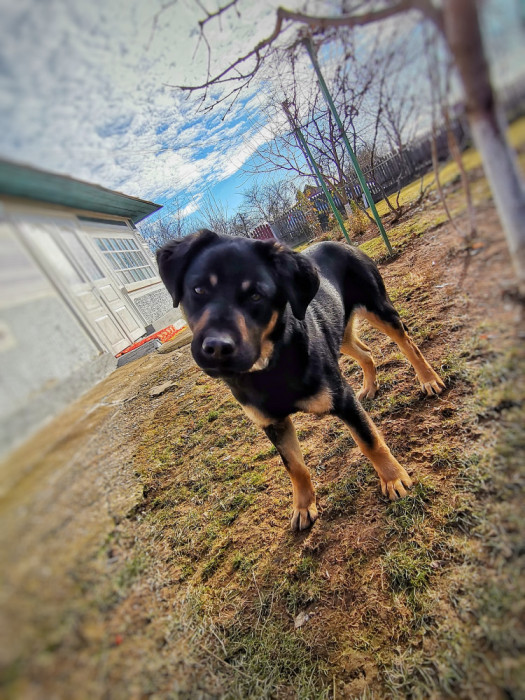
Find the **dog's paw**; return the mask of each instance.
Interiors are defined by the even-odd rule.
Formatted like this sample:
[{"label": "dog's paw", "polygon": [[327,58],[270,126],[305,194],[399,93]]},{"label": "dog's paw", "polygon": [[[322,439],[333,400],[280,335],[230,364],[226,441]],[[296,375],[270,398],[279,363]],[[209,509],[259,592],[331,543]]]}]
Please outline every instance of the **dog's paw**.
[{"label": "dog's paw", "polygon": [[364,399],[372,399],[376,396],[379,386],[378,382],[374,382],[370,384],[364,384],[358,394],[358,398],[361,402]]},{"label": "dog's paw", "polygon": [[315,521],[318,517],[318,511],[315,502],[313,502],[306,507],[302,508],[295,506],[293,512],[290,523],[292,531],[298,532],[307,529],[312,526]]},{"label": "dog's paw", "polygon": [[401,472],[398,478],[386,481],[380,476],[381,488],[383,495],[387,496],[392,500],[397,500],[407,495],[407,489],[411,488],[413,482],[407,472],[400,466]]},{"label": "dog's paw", "polygon": [[429,396],[437,395],[441,394],[445,387],[444,381],[434,372],[431,373],[433,374],[420,379],[421,388],[422,392]]}]

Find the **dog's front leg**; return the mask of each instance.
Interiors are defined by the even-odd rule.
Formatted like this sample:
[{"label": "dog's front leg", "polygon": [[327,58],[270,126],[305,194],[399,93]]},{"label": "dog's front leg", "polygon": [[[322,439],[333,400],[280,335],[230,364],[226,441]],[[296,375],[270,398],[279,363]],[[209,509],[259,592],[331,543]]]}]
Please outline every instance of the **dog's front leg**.
[{"label": "dog's front leg", "polygon": [[342,394],[334,403],[333,413],[343,420],[349,427],[353,437],[362,452],[372,463],[380,478],[382,493],[389,496],[390,500],[395,500],[406,495],[406,489],[411,487],[412,481],[407,472],[393,456],[378,430],[355,396],[350,388],[346,386]]},{"label": "dog's front leg", "polygon": [[291,530],[303,530],[309,527],[314,523],[318,516],[316,505],[315,492],[309,473],[305,465],[301,450],[291,418],[287,417],[282,421],[265,426],[264,431],[276,448],[279,453],[291,479],[293,492],[293,513],[291,519]]}]

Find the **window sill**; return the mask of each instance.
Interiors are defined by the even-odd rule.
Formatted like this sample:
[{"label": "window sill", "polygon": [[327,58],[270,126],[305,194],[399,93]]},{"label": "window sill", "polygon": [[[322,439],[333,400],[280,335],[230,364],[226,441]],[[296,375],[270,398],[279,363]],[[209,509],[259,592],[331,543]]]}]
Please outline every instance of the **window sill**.
[{"label": "window sill", "polygon": [[129,293],[133,292],[150,287],[158,285],[161,281],[160,277],[154,277],[146,280],[142,280],[131,284],[123,285],[122,289]]}]

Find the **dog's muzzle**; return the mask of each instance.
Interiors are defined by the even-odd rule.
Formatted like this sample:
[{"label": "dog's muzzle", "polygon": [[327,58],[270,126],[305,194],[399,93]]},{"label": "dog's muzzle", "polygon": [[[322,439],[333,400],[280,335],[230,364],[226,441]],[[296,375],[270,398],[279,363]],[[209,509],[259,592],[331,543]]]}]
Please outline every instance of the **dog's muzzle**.
[{"label": "dog's muzzle", "polygon": [[219,361],[229,360],[233,359],[237,351],[237,347],[233,338],[227,334],[214,334],[212,335],[206,336],[202,342],[201,350],[204,357],[211,360]]}]

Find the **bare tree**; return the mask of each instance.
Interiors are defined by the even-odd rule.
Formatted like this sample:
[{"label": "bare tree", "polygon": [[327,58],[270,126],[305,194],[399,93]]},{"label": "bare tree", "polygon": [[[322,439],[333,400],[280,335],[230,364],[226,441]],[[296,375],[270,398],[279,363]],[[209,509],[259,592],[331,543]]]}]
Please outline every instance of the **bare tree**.
[{"label": "bare tree", "polygon": [[249,237],[251,232],[257,224],[251,215],[247,211],[239,210],[230,221],[230,225],[231,235],[246,237]]},{"label": "bare tree", "polygon": [[271,222],[287,213],[294,205],[296,197],[296,188],[290,181],[282,180],[272,180],[262,184],[256,182],[242,193],[244,209],[255,223],[257,225],[264,222]]},{"label": "bare tree", "polygon": [[147,220],[137,226],[142,236],[146,241],[153,252],[170,240],[183,237],[190,232],[190,227],[181,207],[177,199],[169,207],[169,213],[151,221]]},{"label": "bare tree", "polygon": [[[459,75],[465,96],[467,114],[475,144],[481,155],[485,171],[492,190],[497,210],[505,232],[521,295],[525,297],[525,187],[513,152],[507,140],[502,118],[497,108],[482,40],[477,4],[476,0],[443,0],[441,7],[429,0],[396,0],[379,9],[372,3],[359,3],[358,8],[372,7],[366,11],[321,17],[279,8],[272,33],[214,77],[209,72],[205,81],[199,86],[178,86],[184,89],[208,91],[209,87],[231,83],[233,88],[223,99],[232,95],[236,97],[249,86],[266,59],[275,52],[275,44],[285,25],[295,23],[318,34],[334,28],[365,26],[407,12],[417,12],[437,27],[448,47]],[[223,7],[216,15],[227,10]]]},{"label": "bare tree", "polygon": [[[286,51],[278,51],[271,62],[269,71],[272,75],[272,91],[268,94],[266,108],[269,123],[277,124],[272,138],[259,148],[257,162],[244,170],[251,174],[286,170],[310,179],[311,171],[306,156],[302,156],[294,135],[289,129],[284,132],[275,115],[281,108],[281,102],[286,99],[293,122],[299,125],[317,164],[330,188],[336,193],[344,205],[348,200],[348,190],[352,191],[353,170],[351,162],[332,114],[326,107],[318,83],[310,79],[310,67],[305,61],[302,46],[298,46]],[[351,34],[329,36],[334,66],[328,78],[345,130],[356,153],[366,146],[359,132],[363,125],[363,117],[369,120],[373,97],[374,85],[392,63],[394,54],[399,58],[402,51],[387,50],[377,34],[367,47],[356,47]],[[282,69],[283,64],[287,66],[287,70]]]},{"label": "bare tree", "polygon": [[199,207],[199,214],[197,228],[208,228],[220,235],[232,235],[233,231],[233,223],[228,211],[228,208],[226,204],[216,199],[209,191],[201,201]]},{"label": "bare tree", "polygon": [[[448,218],[458,233],[469,243],[476,233],[475,214],[468,175],[464,166],[461,151],[452,126],[448,101],[451,90],[452,60],[448,61],[441,71],[442,63],[438,59],[438,51],[437,32],[436,28],[431,28],[431,35],[428,39],[427,64],[428,77],[431,88],[430,95],[432,119],[432,136],[431,151],[435,182],[439,195]],[[464,192],[466,198],[469,223],[469,231],[467,236],[462,232],[454,221],[450,211],[441,185],[439,172],[437,140],[437,127],[438,111],[444,122],[447,134],[448,148],[458,167]]]}]

